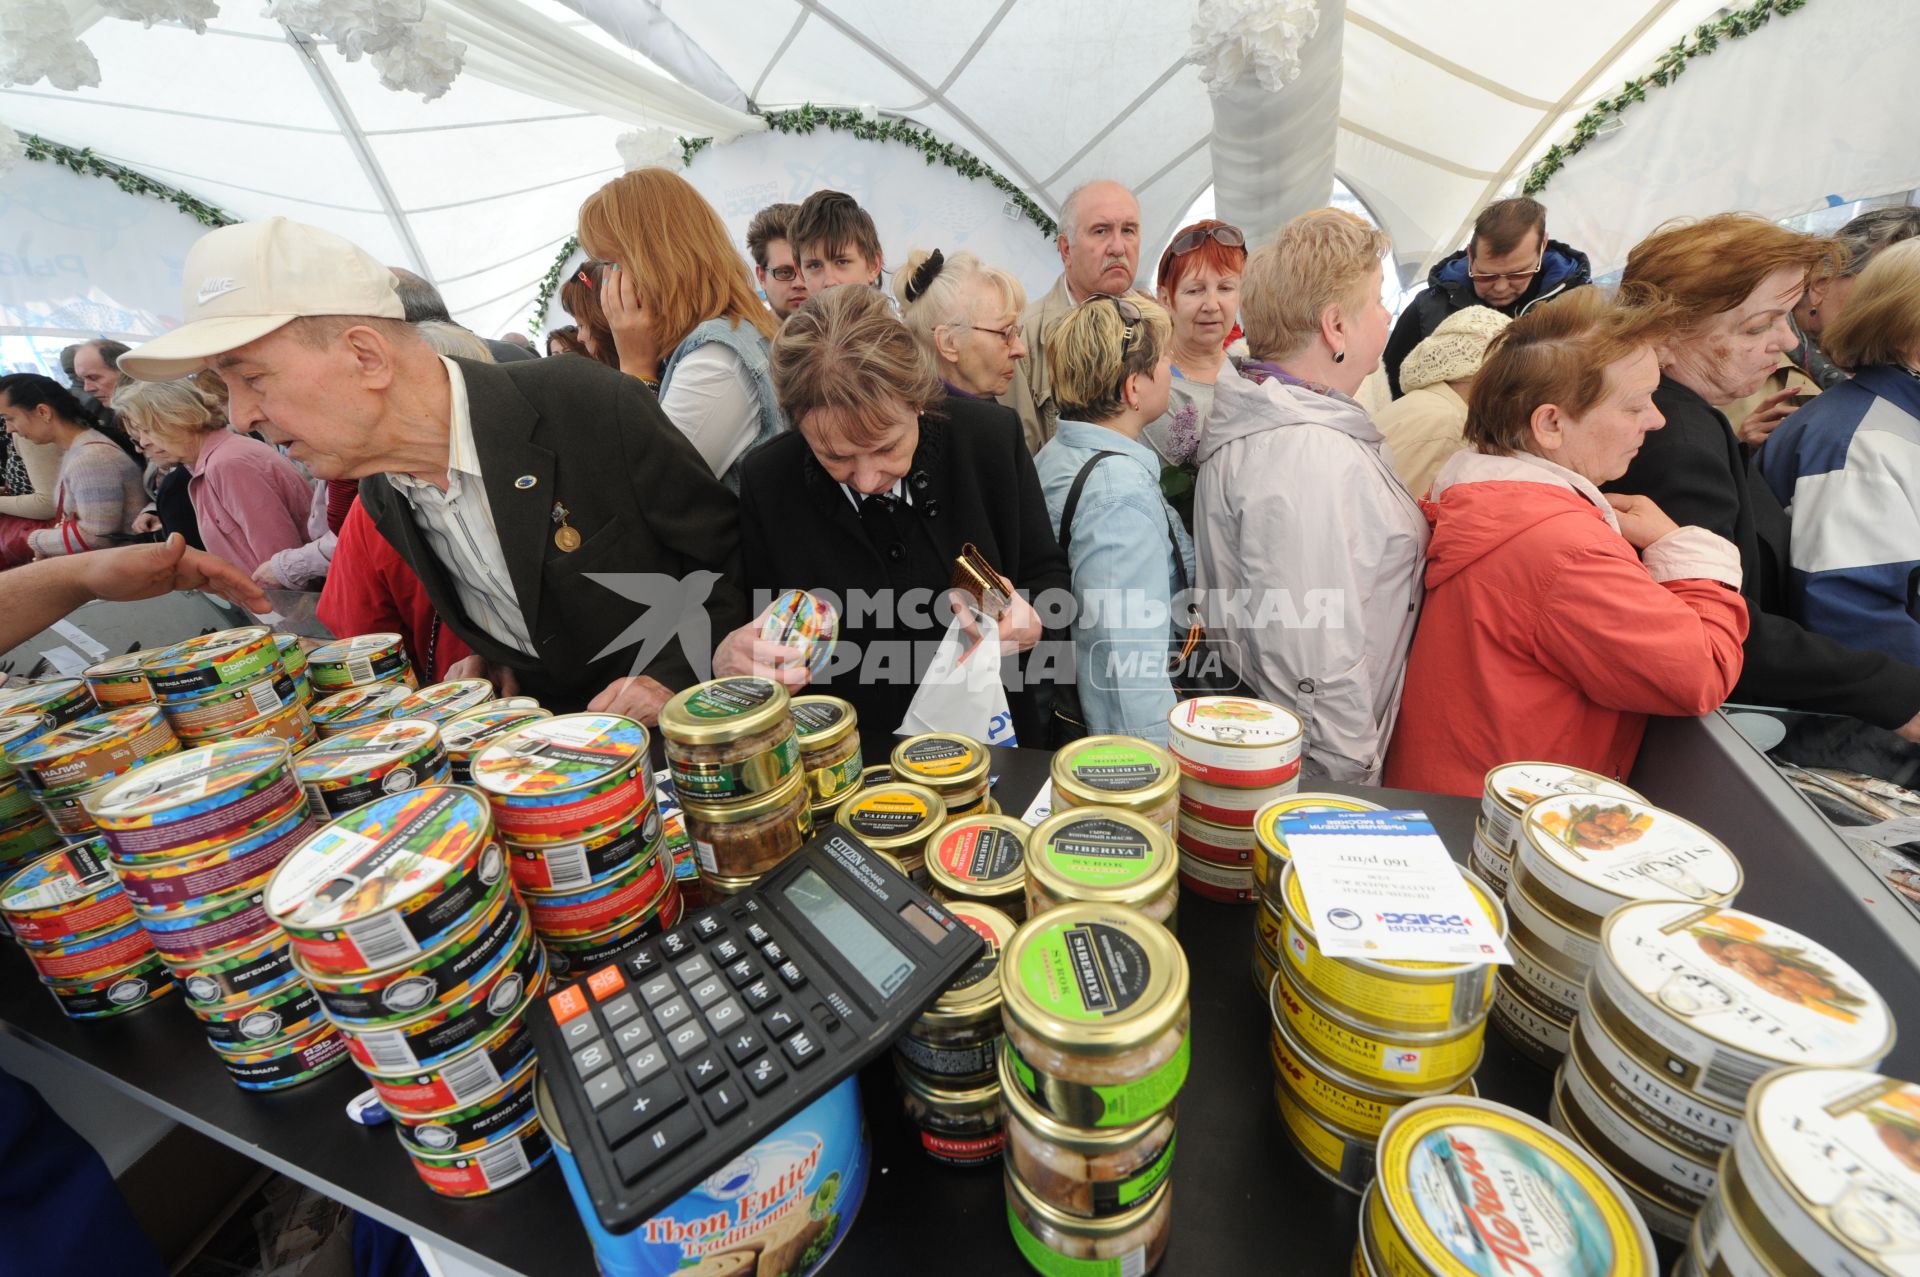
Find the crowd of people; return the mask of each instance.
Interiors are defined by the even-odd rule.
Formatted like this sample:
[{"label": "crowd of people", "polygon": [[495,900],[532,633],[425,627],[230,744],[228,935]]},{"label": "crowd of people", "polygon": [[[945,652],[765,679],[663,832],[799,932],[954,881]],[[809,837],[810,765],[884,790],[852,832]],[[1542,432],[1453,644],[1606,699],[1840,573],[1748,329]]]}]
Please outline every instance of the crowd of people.
[{"label": "crowd of people", "polygon": [[[652,722],[670,694],[710,668],[842,694],[880,736],[901,723],[950,624],[998,650],[1009,717],[1021,743],[1045,746],[1086,731],[1165,740],[1167,710],[1194,691],[1239,690],[1288,706],[1306,723],[1308,777],[1475,795],[1489,765],[1548,758],[1625,777],[1650,715],[1699,715],[1731,698],[1852,715],[1920,741],[1920,295],[1920,208],[1875,209],[1826,238],[1737,213],[1668,223],[1632,250],[1618,287],[1595,287],[1586,255],[1549,235],[1546,208],[1524,196],[1492,203],[1396,320],[1381,301],[1392,245],[1376,226],[1331,207],[1299,215],[1262,242],[1215,218],[1178,229],[1142,287],[1138,202],[1117,182],[1085,184],[1062,207],[1058,279],[1032,301],[1015,275],[954,245],[882,246],[873,217],[849,194],[825,189],[755,214],[742,244],[680,174],[652,167],[607,182],[579,211],[585,262],[558,290],[571,324],[550,329],[543,359],[521,335],[487,341],[457,326],[431,284],[321,230],[278,219],[212,231],[185,264],[186,324],[134,350],[100,339],[70,350],[68,384],[28,373],[1,377],[0,562],[9,566],[173,532],[272,588],[321,588],[319,614],[337,633],[398,629],[423,674],[482,675],[560,707],[612,709]],[[756,605],[799,588],[840,602],[840,648],[825,669],[762,631]],[[955,620],[956,559],[989,566]]]}]

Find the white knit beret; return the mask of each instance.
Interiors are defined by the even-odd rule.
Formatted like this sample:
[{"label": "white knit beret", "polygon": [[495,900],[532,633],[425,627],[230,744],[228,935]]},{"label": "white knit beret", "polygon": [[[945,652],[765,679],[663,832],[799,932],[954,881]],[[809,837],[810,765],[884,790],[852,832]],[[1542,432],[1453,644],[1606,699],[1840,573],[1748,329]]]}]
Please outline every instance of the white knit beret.
[{"label": "white knit beret", "polygon": [[1471,306],[1451,314],[1408,354],[1401,366],[1400,383],[1403,391],[1411,391],[1439,383],[1470,378],[1480,370],[1489,343],[1512,322],[1508,317],[1488,307]]}]

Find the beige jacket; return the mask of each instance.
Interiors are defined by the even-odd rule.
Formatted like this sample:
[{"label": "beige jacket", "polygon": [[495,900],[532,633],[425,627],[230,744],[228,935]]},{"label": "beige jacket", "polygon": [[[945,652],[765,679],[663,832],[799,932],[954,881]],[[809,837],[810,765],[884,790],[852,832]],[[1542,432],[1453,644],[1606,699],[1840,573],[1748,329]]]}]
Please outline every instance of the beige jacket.
[{"label": "beige jacket", "polygon": [[37,444],[16,435],[10,445],[19,451],[34,489],[30,494],[0,496],[0,514],[35,520],[48,520],[54,517],[56,492],[62,453],[56,444]]},{"label": "beige jacket", "polygon": [[1021,419],[1025,440],[1030,451],[1035,453],[1054,436],[1058,415],[1044,352],[1044,336],[1051,326],[1073,309],[1064,271],[1044,296],[1027,307],[1020,320],[1022,338],[1028,354],[1016,363],[1014,379],[1007,392],[999,398],[1000,403],[1015,410]]},{"label": "beige jacket", "polygon": [[1455,453],[1465,449],[1464,430],[1468,414],[1466,401],[1444,381],[1407,392],[1374,415],[1375,424],[1386,440],[1394,469],[1409,492],[1417,497],[1425,496],[1444,463]]}]

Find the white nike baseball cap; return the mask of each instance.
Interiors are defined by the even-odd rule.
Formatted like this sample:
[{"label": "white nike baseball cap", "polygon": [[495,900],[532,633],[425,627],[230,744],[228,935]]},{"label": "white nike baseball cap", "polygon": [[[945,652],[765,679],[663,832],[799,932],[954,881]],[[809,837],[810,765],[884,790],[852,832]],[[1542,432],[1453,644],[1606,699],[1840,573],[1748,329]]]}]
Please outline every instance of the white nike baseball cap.
[{"label": "white nike baseball cap", "polygon": [[154,381],[175,380],[200,370],[204,360],[244,346],[303,316],[348,315],[404,319],[404,309],[391,271],[359,247],[331,232],[282,218],[223,226],[203,236],[188,253],[183,270],[182,325],[120,356],[118,368],[136,379]]}]

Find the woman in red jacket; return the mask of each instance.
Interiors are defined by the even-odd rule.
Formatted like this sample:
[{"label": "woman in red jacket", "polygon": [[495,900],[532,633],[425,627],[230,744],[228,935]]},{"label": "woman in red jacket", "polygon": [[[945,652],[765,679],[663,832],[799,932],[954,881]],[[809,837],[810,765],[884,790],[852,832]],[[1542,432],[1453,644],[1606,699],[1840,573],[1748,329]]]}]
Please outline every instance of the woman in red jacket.
[{"label": "woman in red jacket", "polygon": [[1426,601],[1409,660],[1405,693],[1385,772],[1388,787],[1476,796],[1490,767],[1511,761],[1542,760],[1575,765],[1624,780],[1634,763],[1649,714],[1700,715],[1719,707],[1738,679],[1748,621],[1735,545],[1699,527],[1679,527],[1645,496],[1603,495],[1597,486],[1623,475],[1645,436],[1665,423],[1651,399],[1660,379],[1658,346],[1671,322],[1660,305],[1623,306],[1591,288],[1531,309],[1495,341],[1470,395],[1467,450],[1445,464],[1424,507],[1433,530],[1425,568]]}]

